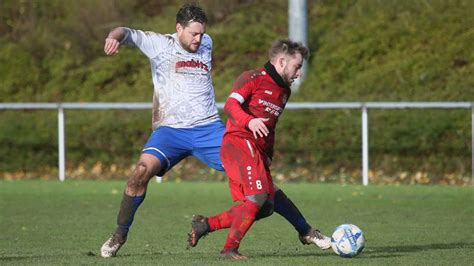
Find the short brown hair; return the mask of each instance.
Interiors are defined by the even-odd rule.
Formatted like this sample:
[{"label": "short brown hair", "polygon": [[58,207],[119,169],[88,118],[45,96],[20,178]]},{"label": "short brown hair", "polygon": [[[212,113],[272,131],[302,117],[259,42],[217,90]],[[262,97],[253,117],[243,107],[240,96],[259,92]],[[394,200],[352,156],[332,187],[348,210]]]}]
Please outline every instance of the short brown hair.
[{"label": "short brown hair", "polygon": [[180,8],[176,15],[176,23],[180,24],[184,27],[188,26],[190,22],[198,22],[202,24],[206,24],[207,22],[207,18],[206,14],[203,9],[196,4],[192,3],[187,3]]},{"label": "short brown hair", "polygon": [[303,59],[308,59],[310,53],[308,48],[304,46],[301,42],[295,42],[288,39],[280,39],[273,42],[272,46],[269,51],[269,58],[270,60],[274,58],[279,54],[292,55],[299,53],[302,55]]}]

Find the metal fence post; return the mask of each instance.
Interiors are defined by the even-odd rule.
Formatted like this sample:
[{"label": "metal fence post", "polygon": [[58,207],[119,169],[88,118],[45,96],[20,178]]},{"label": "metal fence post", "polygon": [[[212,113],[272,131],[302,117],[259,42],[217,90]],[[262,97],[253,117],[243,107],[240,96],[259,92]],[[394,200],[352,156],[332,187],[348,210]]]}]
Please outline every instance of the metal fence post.
[{"label": "metal fence post", "polygon": [[367,108],[365,104],[363,104],[362,107],[362,171],[363,185],[366,186],[368,185],[368,176],[369,162],[368,141],[368,119]]},{"label": "metal fence post", "polygon": [[[308,42],[308,17],[307,0],[288,0],[288,36],[291,40],[300,42],[307,46]],[[300,86],[305,79],[307,74],[307,62],[303,62],[303,64],[300,77],[296,79],[291,88],[294,92],[298,91]]]},{"label": "metal fence post", "polygon": [[474,186],[474,102],[472,102],[471,105],[471,185]]},{"label": "metal fence post", "polygon": [[59,159],[58,157],[59,163],[59,180],[61,181],[65,181],[65,142],[64,131],[65,133],[64,126],[64,110],[63,108],[59,103],[58,108],[58,149]]}]

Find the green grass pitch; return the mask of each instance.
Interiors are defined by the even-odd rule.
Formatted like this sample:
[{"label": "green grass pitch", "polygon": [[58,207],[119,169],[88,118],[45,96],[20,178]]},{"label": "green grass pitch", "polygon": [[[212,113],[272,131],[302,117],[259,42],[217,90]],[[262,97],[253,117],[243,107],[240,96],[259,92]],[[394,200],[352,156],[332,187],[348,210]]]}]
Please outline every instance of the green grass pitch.
[{"label": "green grass pitch", "polygon": [[[180,183],[168,182],[159,184],[154,182],[150,183],[146,199],[138,211],[127,242],[115,258],[104,259],[99,256],[99,248],[114,228],[124,182],[107,181],[0,181],[0,264],[102,264],[209,265],[233,263],[219,258],[218,254],[224,243],[227,231],[214,232],[200,241],[198,246],[186,251],[186,241],[192,215],[197,214],[211,215],[226,209],[232,204],[226,183]],[[362,254],[352,259],[340,258],[331,251],[322,251],[313,246],[301,246],[293,228],[278,214],[257,222],[250,230],[241,245],[240,251],[251,259],[237,263],[247,265],[394,265],[471,265],[474,261],[474,191],[472,187],[420,186],[370,186],[323,184],[310,184],[302,183],[280,185],[298,206],[312,225],[321,229],[323,233],[330,234],[337,225],[344,223],[354,223],[363,230],[366,238],[366,247]]]}]

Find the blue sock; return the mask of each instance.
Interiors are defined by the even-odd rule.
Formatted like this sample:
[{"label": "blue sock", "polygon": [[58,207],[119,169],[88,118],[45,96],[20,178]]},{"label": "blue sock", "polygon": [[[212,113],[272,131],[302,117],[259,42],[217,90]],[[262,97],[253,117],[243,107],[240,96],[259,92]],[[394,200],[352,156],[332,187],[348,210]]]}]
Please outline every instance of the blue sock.
[{"label": "blue sock", "polygon": [[274,206],[274,211],[282,216],[289,222],[293,225],[296,230],[301,235],[306,235],[310,231],[311,227],[306,221],[304,217],[298,209],[293,203],[285,194],[282,190],[275,191]]},{"label": "blue sock", "polygon": [[130,227],[133,222],[134,217],[135,213],[145,198],[145,194],[141,196],[129,196],[124,193],[121,205],[119,214],[117,218],[117,224],[118,226],[116,232],[126,238]]}]

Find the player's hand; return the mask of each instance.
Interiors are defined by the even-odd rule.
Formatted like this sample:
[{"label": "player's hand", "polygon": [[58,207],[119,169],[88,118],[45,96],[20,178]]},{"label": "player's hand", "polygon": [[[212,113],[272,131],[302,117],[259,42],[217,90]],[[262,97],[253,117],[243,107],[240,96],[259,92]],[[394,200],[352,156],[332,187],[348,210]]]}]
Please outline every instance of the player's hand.
[{"label": "player's hand", "polygon": [[251,120],[250,120],[248,124],[248,127],[252,132],[256,140],[259,137],[257,136],[262,137],[267,136],[269,133],[267,126],[263,123],[269,120],[269,118],[255,118]]},{"label": "player's hand", "polygon": [[119,52],[119,50],[120,42],[115,39],[111,38],[106,38],[105,41],[104,47],[104,51],[106,55],[113,55]]}]

